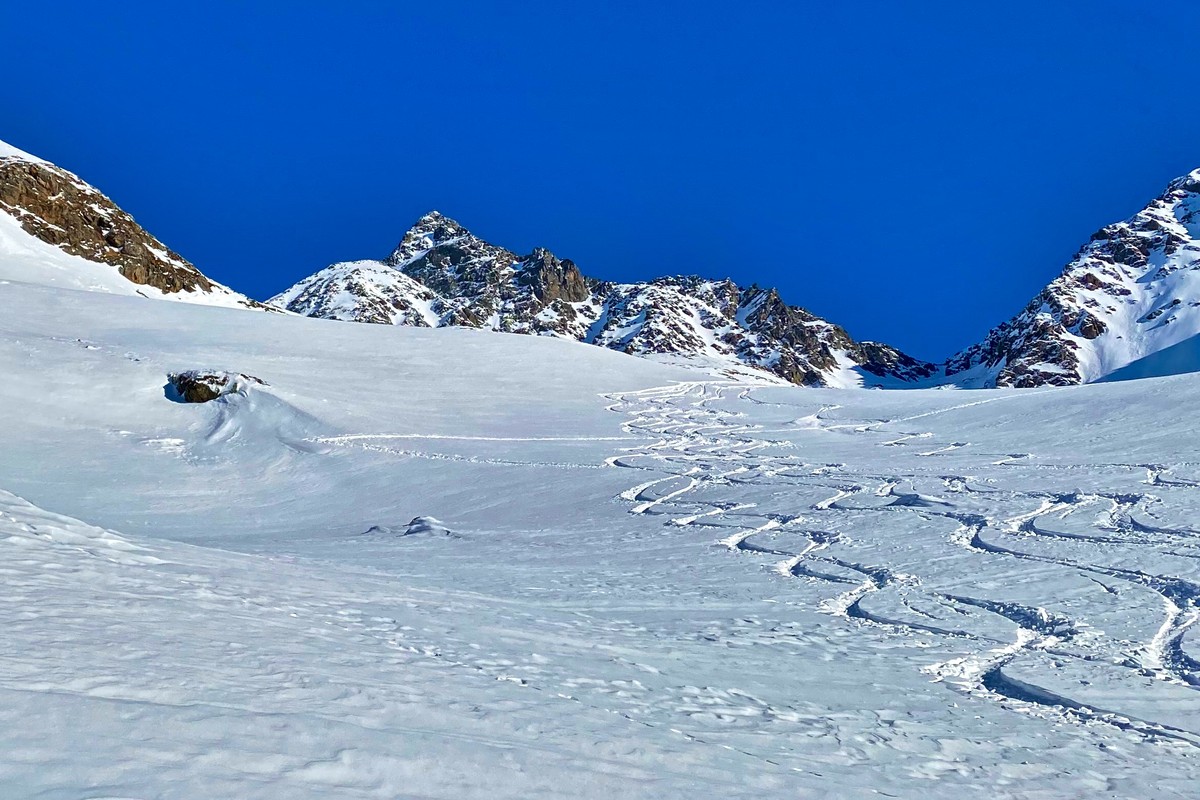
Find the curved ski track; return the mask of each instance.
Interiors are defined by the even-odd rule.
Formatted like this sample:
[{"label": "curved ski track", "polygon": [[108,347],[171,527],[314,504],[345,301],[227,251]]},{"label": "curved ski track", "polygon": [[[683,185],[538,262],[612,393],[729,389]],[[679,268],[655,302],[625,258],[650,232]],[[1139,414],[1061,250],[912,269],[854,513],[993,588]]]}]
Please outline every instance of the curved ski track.
[{"label": "curved ski track", "polygon": [[[693,382],[609,395],[609,410],[624,414],[626,434],[652,438],[650,445],[627,448],[607,464],[654,475],[620,494],[632,514],[660,514],[670,527],[719,530],[717,545],[758,560],[778,577],[829,586],[817,608],[874,637],[934,637],[962,654],[920,669],[959,694],[1060,723],[1113,727],[1149,741],[1200,748],[1200,718],[1182,726],[1123,709],[1103,707],[1066,695],[1054,673],[1072,666],[1103,671],[1108,678],[1131,691],[1147,682],[1200,691],[1200,661],[1188,654],[1186,638],[1200,618],[1200,531],[1146,523],[1165,494],[1200,489],[1200,482],[1177,478],[1164,465],[1110,464],[1099,466],[1128,476],[1125,491],[1097,493],[1037,491],[1005,485],[1006,474],[1071,472],[1071,466],[1038,463],[1033,453],[980,453],[971,455],[972,470],[987,476],[948,475],[926,465],[953,454],[959,471],[970,442],[937,442],[933,432],[892,428],[949,411],[1005,399],[993,398],[891,420],[832,421],[828,415],[840,406],[825,406],[774,431],[751,423],[735,409],[738,401],[767,406],[788,407],[758,399],[744,383]],[[1058,598],[1049,593],[1036,605],[1006,597],[1005,586],[967,591],[941,588],[955,576],[914,574],[913,568],[859,562],[855,553],[876,527],[892,525],[902,514],[908,527],[939,530],[940,545],[966,552],[983,565],[1012,569],[1014,561],[1036,564],[1085,579],[1117,606],[1115,616],[1157,614],[1160,622],[1146,639],[1130,640],[1053,610]],[[840,464],[806,460],[786,434],[812,430],[863,438],[863,446],[890,448],[872,463],[898,463],[895,474],[863,474]],[[1190,577],[1134,567],[1144,561],[1178,564]],[[820,489],[825,496],[811,503],[802,498]],[[891,454],[906,448],[913,459],[894,459]]]}]

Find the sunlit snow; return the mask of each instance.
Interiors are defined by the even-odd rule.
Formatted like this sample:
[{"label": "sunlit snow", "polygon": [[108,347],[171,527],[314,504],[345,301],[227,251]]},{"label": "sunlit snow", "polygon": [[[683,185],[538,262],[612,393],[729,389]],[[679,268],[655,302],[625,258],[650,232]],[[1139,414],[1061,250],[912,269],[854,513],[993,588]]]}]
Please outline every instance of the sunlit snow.
[{"label": "sunlit snow", "polygon": [[[0,534],[5,650],[0,662],[0,782],[9,797],[794,797],[799,796],[1192,797],[1200,769],[1200,651],[1197,647],[1200,469],[1190,407],[1197,376],[1023,392],[811,390],[724,377],[559,340],[472,331],[372,326],[172,303],[11,282],[0,284],[0,408]],[[194,366],[244,372],[264,379],[201,406],[171,401],[165,375]]]}]

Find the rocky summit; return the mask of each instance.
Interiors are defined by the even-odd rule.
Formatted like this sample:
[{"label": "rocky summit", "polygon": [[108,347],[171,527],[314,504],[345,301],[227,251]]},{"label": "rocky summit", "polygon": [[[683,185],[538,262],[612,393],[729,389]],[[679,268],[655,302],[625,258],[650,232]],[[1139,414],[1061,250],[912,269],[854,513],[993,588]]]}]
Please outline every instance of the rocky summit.
[{"label": "rocky summit", "polygon": [[309,316],[364,322],[435,327],[451,325],[568,338],[640,356],[700,358],[724,369],[765,371],[793,383],[812,386],[903,385],[929,380],[939,369],[880,343],[854,341],[845,330],[799,307],[786,304],[775,290],[695,277],[664,277],[642,283],[622,284],[586,277],[575,263],[539,248],[524,257],[478,238],[455,221],[433,211],[419,219],[385,260],[338,263],[318,272],[268,301],[272,305]]}]

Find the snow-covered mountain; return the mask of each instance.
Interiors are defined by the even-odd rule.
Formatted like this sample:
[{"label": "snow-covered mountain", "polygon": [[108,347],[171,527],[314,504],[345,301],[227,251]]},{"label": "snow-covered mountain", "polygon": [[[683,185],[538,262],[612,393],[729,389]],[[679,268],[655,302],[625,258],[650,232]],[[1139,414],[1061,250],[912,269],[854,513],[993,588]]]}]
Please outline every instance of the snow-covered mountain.
[{"label": "snow-covered mountain", "polygon": [[[946,365],[947,380],[961,385],[1019,387],[1089,383],[1200,334],[1200,168],[1172,182],[1163,193],[1130,219],[1100,229],[1058,276],[1016,316],[992,330],[983,341],[952,357]],[[1193,362],[1190,369],[1200,369],[1200,362]]]},{"label": "snow-covered mountain", "polygon": [[[893,349],[858,342],[764,289],[685,277],[619,286],[591,280],[544,250],[519,258],[439,218],[410,233],[389,261],[334,265],[287,299],[319,315],[390,324],[340,325],[293,314],[250,312],[87,191],[30,186],[0,222],[0,631],[0,797],[297,800],[660,798],[922,797],[931,800],[1109,797],[1192,800],[1200,777],[1200,484],[1190,403],[1200,403],[1200,374],[1052,390],[864,392],[798,388],[746,365],[811,371],[825,383],[870,367],[897,376],[910,368]],[[1120,369],[1160,374],[1197,357],[1194,336]],[[139,237],[140,246],[96,242],[93,231]],[[59,180],[48,164],[15,179]],[[714,378],[709,357],[743,374]],[[145,302],[137,293],[209,303]],[[469,327],[548,335],[488,336]]]},{"label": "snow-covered mountain", "polygon": [[271,299],[269,304],[308,316],[364,322],[435,327],[458,326],[568,338],[642,356],[699,359],[733,370],[765,370],[793,383],[818,386],[903,385],[929,378],[937,369],[884,344],[854,341],[845,330],[781,299],[775,290],[692,277],[665,277],[642,283],[620,284],[585,277],[571,260],[561,259],[541,248],[524,257],[484,241],[436,211],[419,219],[386,260],[335,263]]},{"label": "snow-covered mountain", "polygon": [[[16,283],[0,287],[0,631],[0,797],[286,800],[491,800],[895,797],[931,800],[1113,798],[1195,799],[1200,771],[1200,543],[1200,468],[1195,457],[1192,404],[1200,405],[1200,374],[1044,391],[835,391],[728,379],[553,337],[488,335],[470,329],[351,324]],[[239,376],[210,402],[182,402],[164,386],[170,375],[212,369]]]},{"label": "snow-covered mountain", "polygon": [[122,294],[134,294],[201,304],[261,308],[267,307],[206,277],[195,266],[157,240],[105,195],[72,173],[0,141],[0,279]]},{"label": "snow-covered mountain", "polygon": [[539,248],[525,257],[480,239],[454,221],[434,211],[419,219],[387,259],[337,263],[303,280],[263,305],[210,279],[152,235],[102,193],[68,171],[0,141],[0,279],[222,306],[285,309],[311,317],[421,327],[457,326],[571,339],[645,357],[703,363],[726,373],[767,372],[789,382],[809,386],[880,386],[905,388],[945,384],[971,388],[1079,384],[1115,377],[1198,370],[1200,334],[1200,169],[1172,182],[1158,198],[1127,220],[1103,228],[1025,309],[940,366],[920,361],[886,344],[855,341],[844,329],[783,300],[775,290],[689,276],[664,277],[640,283],[609,283],[585,276],[573,262]]},{"label": "snow-covered mountain", "polygon": [[[680,356],[735,368],[765,370],[795,384],[818,386],[889,386],[1027,387],[1088,383],[1114,376],[1200,370],[1200,360],[1182,358],[1181,353],[1200,352],[1200,345],[1185,343],[1200,335],[1200,169],[1172,182],[1158,198],[1127,220],[1100,229],[1056,278],[1017,315],[989,332],[984,340],[935,367],[880,343],[855,341],[840,327],[784,302],[775,290],[691,277],[664,277],[642,283],[618,284],[589,279],[571,262],[540,249],[525,257],[477,238],[459,224],[433,211],[420,219],[386,260],[333,264],[268,302],[301,314],[354,321],[438,327],[452,325],[565,337],[646,357]],[[1169,349],[1172,357],[1139,367],[1138,362]]]}]

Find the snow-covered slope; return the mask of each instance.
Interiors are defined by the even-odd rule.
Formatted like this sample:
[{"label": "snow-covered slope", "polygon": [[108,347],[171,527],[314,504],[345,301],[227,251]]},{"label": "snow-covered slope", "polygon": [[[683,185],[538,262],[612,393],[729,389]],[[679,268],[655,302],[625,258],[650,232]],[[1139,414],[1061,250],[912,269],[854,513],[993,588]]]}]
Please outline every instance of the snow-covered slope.
[{"label": "snow-covered slope", "polygon": [[[470,329],[359,325],[9,283],[0,286],[0,631],[0,796],[19,798],[534,798],[695,797],[1192,798],[1200,775],[1200,537],[1200,483],[1192,427],[1200,376],[1037,390],[868,392],[800,389],[759,380],[731,381],[553,337],[497,336]],[[255,376],[208,404],[177,403],[166,376],[195,368]]]},{"label": "snow-covered slope", "polygon": [[266,308],[260,304],[206,277],[191,264],[150,235],[112,201],[73,174],[0,141],[0,280],[11,280],[212,305]]},{"label": "snow-covered slope", "polygon": [[44,164],[48,163],[41,159],[17,148],[5,142],[0,141],[0,159],[10,159],[17,160],[32,164]]},{"label": "snow-covered slope", "polygon": [[775,291],[692,277],[668,277],[637,284],[614,284],[584,277],[575,264],[540,248],[524,258],[480,239],[454,221],[434,211],[419,219],[385,261],[336,264],[302,281],[268,302],[307,316],[401,325],[459,326],[569,338],[641,356],[673,359],[688,358],[729,370],[759,369],[797,384],[839,386],[910,384],[928,378],[936,369],[883,344],[855,342],[843,329],[782,301]]},{"label": "snow-covered slope", "polygon": [[[1133,362],[1173,346],[1200,333],[1200,169],[1172,182],[1158,198],[1128,220],[1102,228],[1055,279],[1018,315],[991,331],[984,340],[953,357],[946,366],[949,381],[967,385],[1010,386],[1066,385],[1096,381]],[[1200,370],[1200,361],[1194,361],[1190,368]]]},{"label": "snow-covered slope", "polygon": [[431,327],[440,325],[441,315],[433,310],[436,294],[402,273],[376,261],[358,261],[334,264],[272,299],[271,304],[308,316],[335,320]]}]

